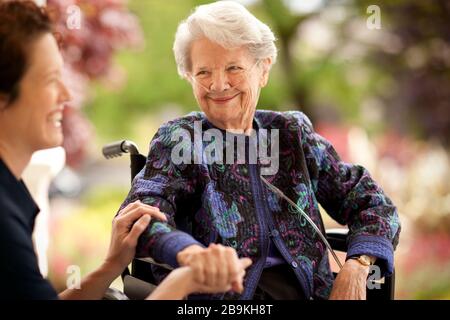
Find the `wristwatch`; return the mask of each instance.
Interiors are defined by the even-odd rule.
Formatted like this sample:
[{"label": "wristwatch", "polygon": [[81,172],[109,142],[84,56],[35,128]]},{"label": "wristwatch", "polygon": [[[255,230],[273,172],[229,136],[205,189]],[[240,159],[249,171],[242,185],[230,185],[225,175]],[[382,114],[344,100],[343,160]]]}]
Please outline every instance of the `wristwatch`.
[{"label": "wristwatch", "polygon": [[352,259],[357,260],[359,263],[365,266],[370,266],[374,264],[376,259],[376,258],[371,256],[365,255],[361,255],[359,256],[354,256],[349,259]]}]

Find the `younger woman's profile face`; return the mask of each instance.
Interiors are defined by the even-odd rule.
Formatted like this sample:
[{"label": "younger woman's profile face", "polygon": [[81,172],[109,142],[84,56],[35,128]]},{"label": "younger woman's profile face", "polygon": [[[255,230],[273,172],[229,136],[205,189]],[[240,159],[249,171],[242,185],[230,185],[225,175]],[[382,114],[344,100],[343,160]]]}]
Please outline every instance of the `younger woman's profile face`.
[{"label": "younger woman's profile face", "polygon": [[46,33],[32,42],[28,47],[28,65],[26,71],[19,84],[19,95],[15,101],[0,111],[0,122],[3,132],[7,131],[8,135],[13,133],[13,140],[32,151],[58,146],[62,144],[63,140],[62,126],[64,103],[70,99],[70,95],[62,80],[63,61],[56,40],[52,34]]}]

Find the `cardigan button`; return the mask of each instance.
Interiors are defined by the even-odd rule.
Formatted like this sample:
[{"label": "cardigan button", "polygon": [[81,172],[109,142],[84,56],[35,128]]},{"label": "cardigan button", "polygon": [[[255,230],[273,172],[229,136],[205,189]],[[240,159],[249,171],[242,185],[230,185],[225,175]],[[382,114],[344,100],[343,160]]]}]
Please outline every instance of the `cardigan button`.
[{"label": "cardigan button", "polygon": [[291,264],[291,265],[293,268],[297,268],[298,266],[297,262],[296,261],[292,261]]},{"label": "cardigan button", "polygon": [[270,235],[273,237],[277,237],[279,234],[280,233],[276,230],[271,230]]}]

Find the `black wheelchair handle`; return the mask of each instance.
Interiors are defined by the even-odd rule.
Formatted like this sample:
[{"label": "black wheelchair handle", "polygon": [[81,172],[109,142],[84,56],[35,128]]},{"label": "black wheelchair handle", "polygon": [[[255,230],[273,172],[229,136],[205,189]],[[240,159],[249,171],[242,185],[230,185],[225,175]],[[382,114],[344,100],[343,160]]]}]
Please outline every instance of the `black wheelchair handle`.
[{"label": "black wheelchair handle", "polygon": [[124,153],[128,153],[132,155],[136,155],[139,154],[138,148],[134,142],[127,140],[121,140],[119,141],[113,142],[106,145],[102,148],[102,152],[105,158],[110,159],[110,158],[119,157]]}]

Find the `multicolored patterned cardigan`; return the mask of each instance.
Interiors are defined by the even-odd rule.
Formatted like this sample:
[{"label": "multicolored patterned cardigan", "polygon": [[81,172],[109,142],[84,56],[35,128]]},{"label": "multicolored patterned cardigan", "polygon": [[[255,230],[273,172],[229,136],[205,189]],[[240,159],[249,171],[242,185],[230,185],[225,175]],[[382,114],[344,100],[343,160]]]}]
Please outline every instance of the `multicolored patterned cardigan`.
[{"label": "multicolored patterned cardigan", "polygon": [[[167,223],[153,221],[139,239],[136,256],[141,257],[150,256],[159,261],[177,267],[176,254],[187,246],[194,244],[205,246],[212,242],[230,246],[236,249],[240,257],[250,257],[254,262],[247,272],[243,295],[229,293],[208,297],[223,299],[248,299],[252,298],[268,255],[270,239],[293,270],[308,299],[328,299],[333,282],[326,248],[313,229],[285,200],[281,199],[263,184],[259,177],[261,164],[206,164],[175,164],[171,159],[171,151],[178,141],[172,141],[172,135],[182,128],[193,134],[195,121],[201,121],[204,130],[213,127],[202,112],[195,112],[162,125],[152,140],[145,168],[133,180],[131,191],[120,208],[138,199],[147,204],[159,207],[169,218]],[[264,177],[299,205],[323,231],[323,224],[318,206],[318,202],[335,221],[350,228],[347,256],[365,254],[376,256],[383,272],[391,273],[393,269],[393,251],[398,244],[400,224],[395,207],[363,167],[342,162],[331,144],[315,132],[308,118],[301,112],[280,112],[257,110],[254,119],[254,129],[279,129],[279,171],[274,175]],[[158,275],[160,270],[154,268],[154,273]],[[192,141],[192,151],[196,147]]]}]

